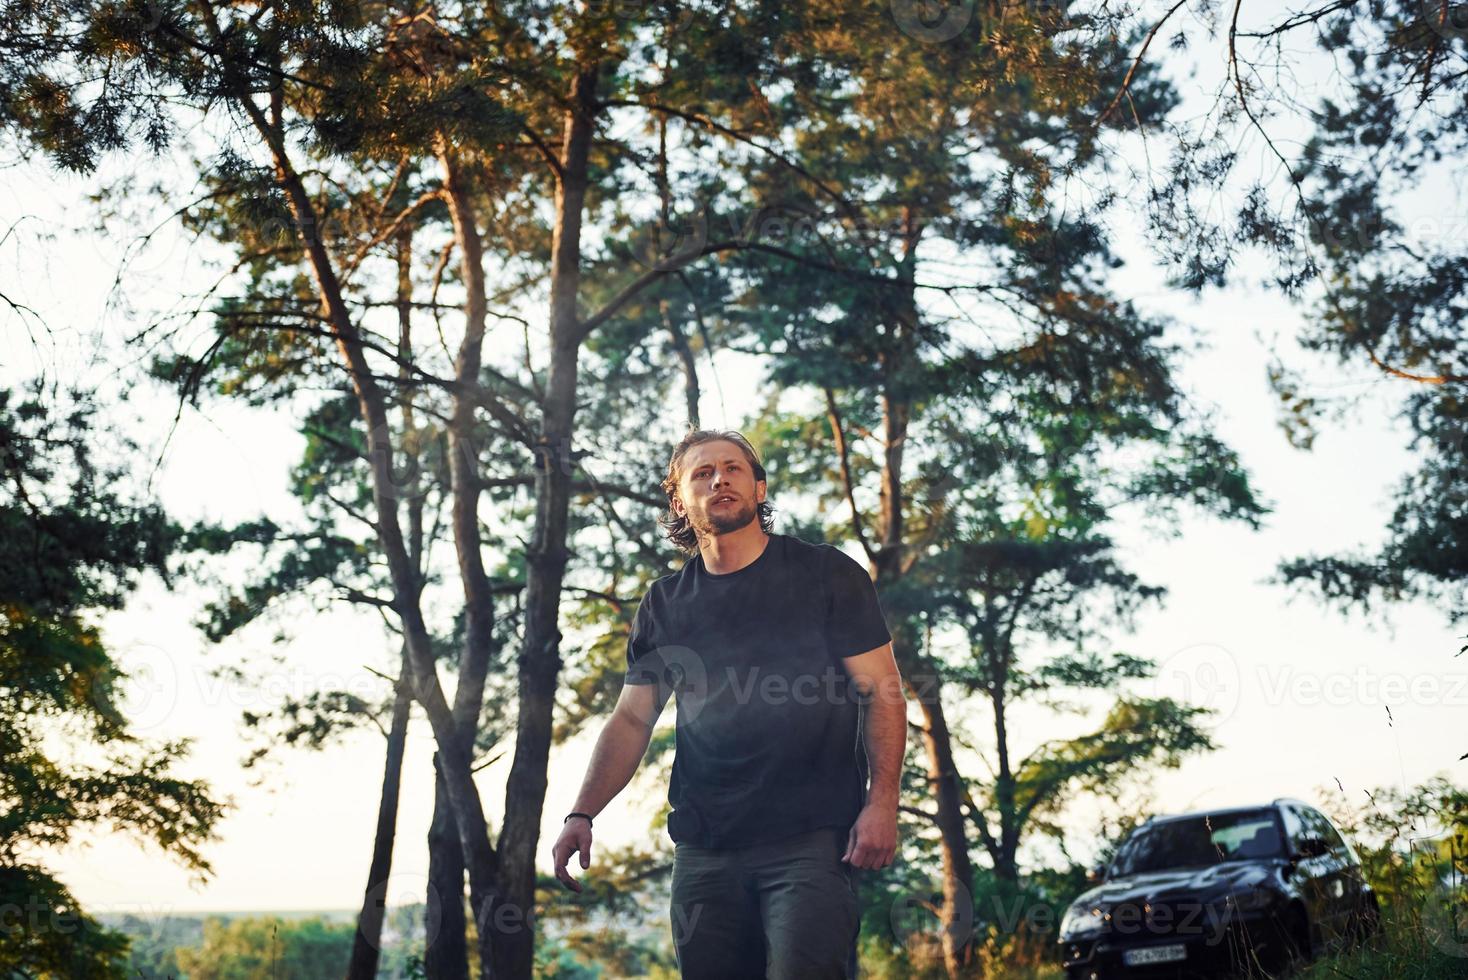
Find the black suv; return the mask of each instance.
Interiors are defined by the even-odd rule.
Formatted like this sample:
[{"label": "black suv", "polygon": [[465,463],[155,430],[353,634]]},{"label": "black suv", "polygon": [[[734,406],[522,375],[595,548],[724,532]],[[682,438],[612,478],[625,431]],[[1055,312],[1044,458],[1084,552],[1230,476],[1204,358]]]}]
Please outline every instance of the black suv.
[{"label": "black suv", "polygon": [[1135,830],[1122,844],[1111,863],[1092,872],[1098,885],[1083,894],[1067,909],[1060,931],[1063,963],[1069,978],[1193,976],[1218,972],[1275,973],[1297,960],[1308,960],[1316,950],[1368,934],[1376,928],[1377,902],[1354,850],[1325,815],[1301,801],[1282,799],[1270,804],[1155,818]]}]

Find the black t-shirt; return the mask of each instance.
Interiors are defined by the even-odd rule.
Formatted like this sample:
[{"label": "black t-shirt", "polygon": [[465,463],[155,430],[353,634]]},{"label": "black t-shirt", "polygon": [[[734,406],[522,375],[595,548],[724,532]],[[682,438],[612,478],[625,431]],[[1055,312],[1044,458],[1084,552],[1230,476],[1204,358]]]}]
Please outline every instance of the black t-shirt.
[{"label": "black t-shirt", "polygon": [[840,661],[891,641],[872,582],[863,566],[836,548],[774,533],[755,562],[724,576],[709,574],[700,554],[688,560],[679,572],[656,580],[640,602],[628,641],[626,683],[659,685],[659,704],[675,693],[677,709],[668,830],[671,839],[711,848],[756,844],[831,825],[848,829],[862,808],[868,769],[860,734],[860,695]]}]

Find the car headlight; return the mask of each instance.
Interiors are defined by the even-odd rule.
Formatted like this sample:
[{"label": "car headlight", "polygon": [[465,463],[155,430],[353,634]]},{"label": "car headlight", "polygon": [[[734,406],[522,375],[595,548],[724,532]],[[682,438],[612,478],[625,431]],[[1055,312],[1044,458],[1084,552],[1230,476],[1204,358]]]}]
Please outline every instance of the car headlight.
[{"label": "car headlight", "polygon": [[1077,902],[1070,906],[1063,917],[1060,932],[1061,941],[1065,941],[1101,933],[1108,919],[1108,910],[1103,904],[1084,902]]},{"label": "car headlight", "polygon": [[1270,906],[1274,900],[1274,895],[1266,889],[1258,887],[1226,895],[1212,903],[1218,911],[1225,913],[1250,913],[1260,911]]}]

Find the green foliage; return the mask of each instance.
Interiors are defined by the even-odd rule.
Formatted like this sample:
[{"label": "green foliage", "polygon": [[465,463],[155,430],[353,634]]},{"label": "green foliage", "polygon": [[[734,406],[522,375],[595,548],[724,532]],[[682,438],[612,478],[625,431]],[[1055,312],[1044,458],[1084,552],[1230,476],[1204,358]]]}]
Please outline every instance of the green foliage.
[{"label": "green foliage", "polygon": [[127,967],[126,974],[130,980],[183,980],[177,958],[177,948],[182,947],[195,947],[203,940],[203,919],[184,916],[143,917],[130,914],[109,917],[106,921],[108,925],[129,938]]},{"label": "green foliage", "polygon": [[[452,146],[486,222],[494,306],[537,301],[548,260],[546,141],[559,138],[569,85],[594,49],[599,93],[643,126],[600,128],[593,144],[586,223],[603,243],[580,258],[576,305],[597,310],[662,258],[677,216],[726,250],[717,261],[687,261],[621,307],[589,338],[580,370],[568,589],[578,599],[560,621],[590,641],[567,651],[556,740],[606,710],[614,696],[633,598],[673,561],[652,522],[667,437],[671,380],[721,345],[762,355],[770,386],[817,399],[797,409],[773,397],[755,425],[779,497],[792,501],[785,530],[839,542],[858,538],[889,574],[878,584],[906,656],[994,711],[1004,776],[968,804],[997,868],[1013,878],[1019,841],[1049,823],[1072,790],[1111,792],[1128,778],[1211,747],[1199,711],[1126,692],[1151,666],[1109,644],[1162,591],[1122,567],[1104,530],[1115,509],[1138,504],[1165,522],[1183,505],[1254,525],[1263,511],[1235,454],[1187,414],[1163,325],[1114,292],[1108,218],[1118,195],[1105,125],[1158,122],[1177,102],[1172,88],[1146,63],[1133,78],[1123,112],[1107,112],[1139,32],[1127,13],[999,4],[942,44],[903,41],[888,2],[633,6],[501,3],[410,14],[348,3],[205,7],[125,3],[6,4],[7,18],[44,42],[31,52],[0,41],[0,124],[17,127],[65,166],[86,170],[140,124],[161,142],[165,105],[272,115],[260,144],[228,146],[201,167],[206,196],[183,209],[185,227],[237,249],[237,294],[212,302],[216,341],[204,355],[172,350],[152,367],[194,403],[204,394],[300,408],[307,448],[291,477],[307,523],[195,528],[186,544],[207,556],[238,548],[258,557],[244,586],[229,588],[206,612],[206,633],[219,640],[296,601],[354,600],[387,611],[373,507],[406,515],[425,596],[441,598],[442,574],[428,559],[446,496],[448,341],[413,344],[410,311],[427,304],[441,332],[436,246],[449,229],[435,153]],[[546,380],[527,325],[483,366],[474,432],[459,435],[487,489],[501,557],[489,710],[507,717],[533,512],[526,433],[536,431]],[[394,412],[387,438],[403,468],[386,490],[370,484],[359,408],[341,376],[306,263],[308,245],[326,249]],[[1092,731],[1011,760],[1001,724],[1014,702],[1032,700],[1069,712],[1098,697],[1114,704]],[[313,747],[382,707],[328,693],[247,724]],[[613,908],[636,892],[649,862],[631,855],[591,882],[587,903]],[[320,224],[301,229],[269,154],[296,157]],[[397,324],[381,316],[384,263],[401,263],[407,278],[433,282],[433,304],[400,293]],[[962,642],[952,658],[915,641],[930,628],[955,630]],[[448,664],[462,651],[462,618],[435,641]],[[612,939],[589,933],[573,940],[585,955],[605,955]],[[1204,257],[1188,267],[1199,285],[1223,274]],[[561,950],[546,949],[545,971],[578,970]],[[104,68],[113,88],[98,99],[82,82]],[[1195,167],[1199,181],[1217,178],[1228,151]],[[1257,207],[1249,226],[1260,237],[1279,230]],[[1031,660],[1030,650],[1060,641],[1075,651]],[[988,956],[1005,957],[1012,937],[996,936]],[[835,436],[850,440],[850,460],[838,460]]]},{"label": "green foliage", "polygon": [[65,980],[75,977],[124,978],[127,936],[105,928],[84,912],[65,886],[39,867],[15,863],[8,856],[0,870],[0,907],[7,913],[4,928],[0,930],[0,965],[9,975]]},{"label": "green foliage", "polygon": [[1093,732],[1077,738],[1048,743],[1020,766],[1016,773],[1016,803],[1020,813],[1041,816],[1057,811],[1064,801],[1063,791],[1069,789],[1103,794],[1122,777],[1149,766],[1178,767],[1185,756],[1217,748],[1203,728],[1208,712],[1204,709],[1179,704],[1169,699],[1122,699],[1110,709],[1100,726]]},{"label": "green foliage", "polygon": [[176,952],[179,967],[190,980],[315,980],[344,973],[350,956],[355,927],[349,924],[328,922],[319,918],[287,920],[271,916],[232,919],[210,918],[204,921],[202,943],[196,948],[181,947]]},{"label": "green foliage", "polygon": [[1275,576],[1279,581],[1293,584],[1343,608],[1373,611],[1382,604],[1414,598],[1430,599],[1456,620],[1468,615],[1468,416],[1462,398],[1449,392],[1414,392],[1409,404],[1423,461],[1398,484],[1385,542],[1375,553],[1362,550],[1347,554],[1302,556],[1281,561]]},{"label": "green foliage", "polygon": [[[203,782],[178,779],[169,772],[187,753],[187,739],[150,745],[129,732],[120,695],[126,678],[107,650],[94,619],[101,610],[119,608],[144,571],[162,572],[179,534],[156,505],[127,500],[123,472],[104,463],[113,456],[103,432],[94,428],[93,407],[80,395],[67,402],[38,386],[27,398],[0,389],[0,693],[0,906],[22,911],[0,931],[0,962],[34,977],[121,976],[126,939],[97,925],[38,861],[37,851],[66,846],[78,828],[102,827],[150,841],[204,878],[212,871],[202,852],[223,812]],[[59,732],[67,735],[89,763],[56,751]]]},{"label": "green foliage", "polygon": [[[537,904],[543,919],[553,924],[556,938],[544,940],[537,951],[537,976],[578,976],[632,977],[677,968],[670,943],[662,939],[661,925],[665,920],[672,862],[671,850],[663,843],[650,848],[595,846],[593,867],[582,870],[574,857],[570,869],[582,884],[584,891],[572,895],[551,875],[537,880]],[[655,940],[641,934],[648,924],[659,931]]]},{"label": "green foliage", "polygon": [[1465,973],[1462,953],[1441,950],[1424,930],[1420,913],[1408,905],[1393,902],[1384,906],[1381,914],[1382,928],[1375,940],[1361,947],[1324,957],[1295,974],[1303,980],[1336,980],[1344,976],[1365,980],[1398,980],[1407,976],[1417,980],[1461,980]]},{"label": "green foliage", "polygon": [[1321,791],[1334,820],[1355,847],[1381,904],[1382,928],[1365,947],[1317,964],[1302,975],[1311,979],[1346,975],[1373,980],[1400,977],[1446,978],[1462,976],[1468,951],[1468,792],[1441,775],[1418,785],[1406,788],[1382,787],[1364,793],[1364,801],[1353,804],[1333,792]]},{"label": "green foliage", "polygon": [[582,870],[574,857],[569,868],[582,884],[583,892],[572,894],[550,875],[537,880],[537,913],[549,926],[536,945],[536,977],[668,977],[677,976],[675,955],[665,929],[672,860],[671,850],[663,841],[662,818],[652,828],[660,842],[649,848],[633,846],[613,848],[595,844],[592,868]]},{"label": "green foliage", "polygon": [[[1307,308],[1299,345],[1341,364],[1378,371],[1404,393],[1400,417],[1408,427],[1416,463],[1398,487],[1380,546],[1283,560],[1277,576],[1339,607],[1371,611],[1379,604],[1417,598],[1433,602],[1455,620],[1468,614],[1468,412],[1463,394],[1468,378],[1468,350],[1462,343],[1463,310],[1468,300],[1468,264],[1460,211],[1439,198],[1453,192],[1457,164],[1468,147],[1468,115],[1461,110],[1468,85],[1468,39],[1462,3],[1376,0],[1369,3],[1318,3],[1292,14],[1269,12],[1263,22],[1231,32],[1231,72],[1220,94],[1228,109],[1167,128],[1175,153],[1147,203],[1157,246],[1172,263],[1179,284],[1197,290],[1235,278],[1239,257],[1250,250],[1265,257],[1272,285]],[[1281,404],[1281,424],[1293,444],[1308,449],[1326,414],[1342,420],[1354,410],[1353,398],[1309,385],[1309,369],[1275,360],[1268,373]],[[1269,183],[1242,171],[1240,145],[1256,147],[1281,178]],[[1235,181],[1243,183],[1234,212],[1219,218],[1219,190]],[[1332,67],[1317,87],[1301,90],[1298,81]],[[1305,132],[1304,140],[1282,137],[1292,123]]]}]

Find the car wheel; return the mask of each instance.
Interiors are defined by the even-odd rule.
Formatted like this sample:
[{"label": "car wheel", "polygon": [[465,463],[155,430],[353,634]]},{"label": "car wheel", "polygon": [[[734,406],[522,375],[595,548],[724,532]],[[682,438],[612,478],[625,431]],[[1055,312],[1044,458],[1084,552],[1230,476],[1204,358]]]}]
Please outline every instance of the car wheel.
[{"label": "car wheel", "polygon": [[1282,955],[1282,961],[1279,965],[1287,973],[1313,960],[1313,945],[1308,918],[1303,910],[1296,906],[1291,908],[1282,918],[1280,951]]},{"label": "car wheel", "polygon": [[1366,899],[1358,910],[1353,918],[1351,930],[1351,939],[1353,943],[1364,943],[1368,941],[1378,932],[1380,925],[1379,905],[1375,895],[1371,893]]}]

